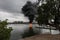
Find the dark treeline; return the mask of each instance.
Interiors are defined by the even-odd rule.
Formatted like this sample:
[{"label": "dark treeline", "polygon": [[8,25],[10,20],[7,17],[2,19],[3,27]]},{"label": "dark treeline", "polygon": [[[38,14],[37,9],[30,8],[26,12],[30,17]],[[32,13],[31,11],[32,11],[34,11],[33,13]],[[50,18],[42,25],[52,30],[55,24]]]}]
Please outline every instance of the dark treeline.
[{"label": "dark treeline", "polygon": [[[14,22],[10,23],[10,22],[7,24],[29,24],[29,22],[21,22],[23,23],[18,22]],[[38,24],[36,23],[31,23],[34,24]]]}]

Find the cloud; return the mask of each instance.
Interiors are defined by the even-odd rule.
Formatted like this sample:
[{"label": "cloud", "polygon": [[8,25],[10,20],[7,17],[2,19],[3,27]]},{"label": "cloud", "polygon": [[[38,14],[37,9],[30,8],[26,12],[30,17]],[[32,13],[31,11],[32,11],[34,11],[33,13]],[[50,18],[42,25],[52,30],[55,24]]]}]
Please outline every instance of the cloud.
[{"label": "cloud", "polygon": [[[16,15],[12,15],[12,13],[4,12],[5,11],[0,11],[0,20],[3,20],[8,19],[8,22],[19,21],[26,21],[25,22],[29,20],[27,18],[22,15],[24,14],[20,14],[17,16],[18,15],[14,16]],[[25,19],[26,19],[27,20],[25,20]]]},{"label": "cloud", "polygon": [[[2,9],[9,12],[15,12],[20,13],[21,11],[22,6],[27,2],[25,1],[29,1],[27,0],[0,0],[0,9]],[[33,2],[37,0],[29,0]]]},{"label": "cloud", "polygon": [[27,0],[0,0],[0,9],[2,9],[9,12],[15,12],[20,13],[21,9],[21,8],[25,3]]},{"label": "cloud", "polygon": [[[7,18],[8,20],[9,18],[9,22],[10,21],[14,20],[12,21],[18,20],[16,21],[20,20],[21,22],[21,20],[26,21],[28,21],[28,19],[29,18],[25,17],[24,16],[21,12],[21,10],[22,6],[27,2],[25,1],[29,1],[27,0],[0,0],[0,20],[3,20]],[[33,2],[37,0],[29,0],[32,1]]]}]

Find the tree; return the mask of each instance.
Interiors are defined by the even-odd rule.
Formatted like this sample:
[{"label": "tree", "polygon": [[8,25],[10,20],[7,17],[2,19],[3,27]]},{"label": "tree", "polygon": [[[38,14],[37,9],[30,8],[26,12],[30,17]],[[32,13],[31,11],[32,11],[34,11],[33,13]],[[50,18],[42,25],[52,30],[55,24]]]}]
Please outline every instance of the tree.
[{"label": "tree", "polygon": [[[39,25],[46,24],[44,25],[49,25],[53,27],[54,27],[60,31],[60,1],[58,0],[46,0],[46,4],[42,4],[42,5],[38,7],[38,15],[37,13],[38,17],[36,18],[36,22],[37,21]],[[54,21],[55,22],[51,24],[50,25],[49,20],[53,19]]]},{"label": "tree", "polygon": [[8,25],[7,20],[3,21],[0,21],[0,40],[9,40],[10,36],[10,31],[11,33],[12,29],[11,27],[7,28],[7,23]]},{"label": "tree", "polygon": [[[47,4],[42,4],[42,5],[38,7],[38,17],[36,18],[36,22],[37,21],[39,25],[44,24],[45,24],[48,25],[46,24],[56,27],[57,30],[58,28],[60,32],[60,25],[59,27],[60,21],[60,1],[58,0],[47,0],[46,3]],[[54,24],[49,24],[48,21],[52,19],[54,19]]]},{"label": "tree", "polygon": [[51,12],[50,12],[53,5],[50,4],[54,4],[52,2],[48,1],[47,4],[42,4],[42,5],[38,7],[38,15],[37,20],[39,24],[48,24],[48,19],[49,21],[50,17],[52,17]]}]

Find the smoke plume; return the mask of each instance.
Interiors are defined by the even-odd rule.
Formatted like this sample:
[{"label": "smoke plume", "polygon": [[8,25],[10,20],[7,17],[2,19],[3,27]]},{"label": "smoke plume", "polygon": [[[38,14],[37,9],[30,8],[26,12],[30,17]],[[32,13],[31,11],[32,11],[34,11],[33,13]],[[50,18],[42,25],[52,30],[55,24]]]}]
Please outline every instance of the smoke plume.
[{"label": "smoke plume", "polygon": [[22,11],[24,15],[28,17],[30,23],[32,23],[34,19],[36,12],[37,14],[36,5],[34,5],[31,1],[27,1],[27,3],[22,7]]}]

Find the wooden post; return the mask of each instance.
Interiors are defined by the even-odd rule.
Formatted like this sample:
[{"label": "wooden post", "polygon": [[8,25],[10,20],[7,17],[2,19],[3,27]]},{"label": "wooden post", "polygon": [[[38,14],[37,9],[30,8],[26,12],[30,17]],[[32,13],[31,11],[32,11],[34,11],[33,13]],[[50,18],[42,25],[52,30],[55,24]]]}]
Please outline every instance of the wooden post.
[{"label": "wooden post", "polygon": [[50,28],[50,35],[51,33],[51,26]]}]

